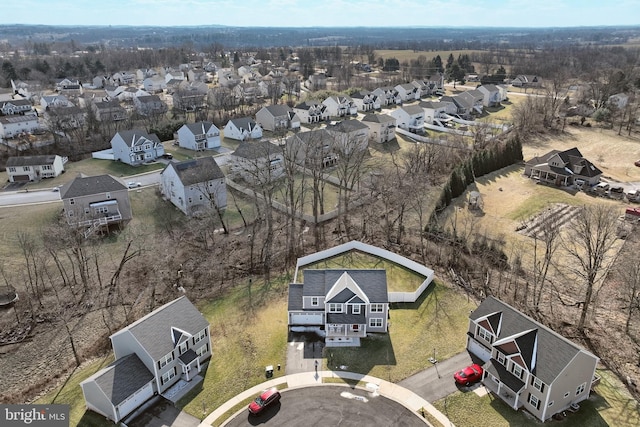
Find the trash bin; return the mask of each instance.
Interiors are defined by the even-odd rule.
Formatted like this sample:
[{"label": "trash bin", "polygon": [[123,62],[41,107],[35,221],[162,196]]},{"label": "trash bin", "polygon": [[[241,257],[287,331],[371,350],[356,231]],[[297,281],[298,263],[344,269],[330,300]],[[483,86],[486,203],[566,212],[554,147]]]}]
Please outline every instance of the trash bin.
[{"label": "trash bin", "polygon": [[273,377],[273,371],[274,369],[272,365],[269,365],[265,367],[265,374],[266,378],[270,378]]}]

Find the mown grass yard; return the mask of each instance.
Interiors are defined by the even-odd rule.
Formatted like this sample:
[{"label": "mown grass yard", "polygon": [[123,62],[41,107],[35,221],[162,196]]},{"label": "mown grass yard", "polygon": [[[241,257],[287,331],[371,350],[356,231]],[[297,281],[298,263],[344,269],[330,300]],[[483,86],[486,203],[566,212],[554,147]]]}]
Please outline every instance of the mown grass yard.
[{"label": "mown grass yard", "polygon": [[[625,388],[612,372],[605,370],[598,370],[598,374],[602,375],[602,380],[588,400],[581,402],[579,411],[575,413],[566,412],[568,416],[564,420],[558,421],[554,420],[548,422],[558,426],[602,427],[608,426],[627,427],[640,425],[640,409],[637,402],[631,397]],[[472,391],[464,392],[459,391],[443,399],[434,402],[434,406],[449,418],[454,425],[469,427],[483,427],[487,426],[498,427],[517,426],[528,427],[545,425],[523,411],[515,411],[498,398],[491,394],[480,397]]]}]

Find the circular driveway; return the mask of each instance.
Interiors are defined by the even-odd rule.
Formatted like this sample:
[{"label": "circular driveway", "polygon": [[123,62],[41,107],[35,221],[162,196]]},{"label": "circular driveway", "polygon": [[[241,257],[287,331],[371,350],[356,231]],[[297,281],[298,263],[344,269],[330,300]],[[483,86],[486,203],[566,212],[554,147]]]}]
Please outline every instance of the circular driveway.
[{"label": "circular driveway", "polygon": [[416,426],[424,427],[425,423],[419,416],[395,401],[379,396],[374,396],[367,391],[343,386],[327,386],[323,385],[282,391],[282,397],[280,401],[257,416],[250,416],[246,409],[228,422],[226,426],[234,427],[245,426],[280,426],[284,427],[315,426],[365,426],[372,427],[405,426],[409,427]]}]

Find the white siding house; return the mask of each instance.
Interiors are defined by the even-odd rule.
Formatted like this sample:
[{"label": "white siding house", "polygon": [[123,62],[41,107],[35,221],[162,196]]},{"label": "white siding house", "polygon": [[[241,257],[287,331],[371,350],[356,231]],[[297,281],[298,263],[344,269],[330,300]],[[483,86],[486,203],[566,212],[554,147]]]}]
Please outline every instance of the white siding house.
[{"label": "white siding house", "polygon": [[224,137],[227,138],[242,141],[248,139],[258,139],[262,138],[262,129],[260,125],[255,122],[252,118],[248,117],[240,118],[229,120],[224,129]]},{"label": "white siding house", "polygon": [[54,178],[64,172],[64,165],[63,158],[57,155],[39,155],[35,156],[8,157],[6,168],[10,182],[16,182],[37,181],[44,178]]},{"label": "white siding house", "polygon": [[152,161],[164,154],[164,148],[158,137],[154,134],[148,134],[142,130],[128,130],[116,133],[112,139],[111,144],[114,155],[114,159],[133,166],[142,164],[146,162]]},{"label": "white siding house", "polygon": [[180,147],[196,151],[219,148],[221,145],[219,129],[212,122],[198,122],[196,123],[183,125],[177,132],[178,136],[178,142]]}]

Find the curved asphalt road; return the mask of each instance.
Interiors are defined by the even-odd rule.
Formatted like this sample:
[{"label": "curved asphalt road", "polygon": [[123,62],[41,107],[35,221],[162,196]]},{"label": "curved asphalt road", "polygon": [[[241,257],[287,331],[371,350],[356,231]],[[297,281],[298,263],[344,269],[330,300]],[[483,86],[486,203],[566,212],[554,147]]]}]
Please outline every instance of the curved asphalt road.
[{"label": "curved asphalt road", "polygon": [[283,390],[281,401],[271,407],[266,409],[264,413],[257,416],[251,416],[245,409],[224,425],[232,427],[264,425],[269,426],[288,427],[337,426],[346,427],[351,426],[386,427],[391,426],[424,427],[425,423],[421,418],[400,404],[381,396],[375,396],[365,391],[343,386],[322,386]]}]

